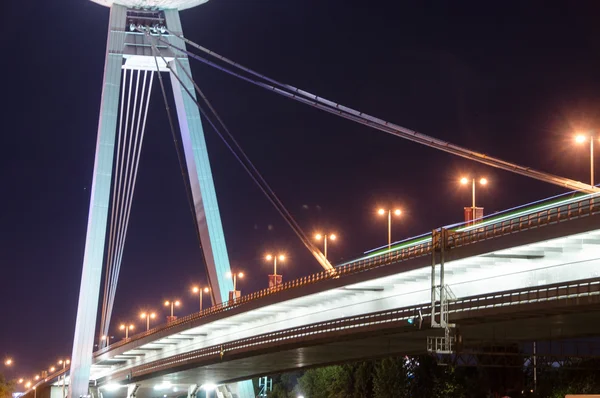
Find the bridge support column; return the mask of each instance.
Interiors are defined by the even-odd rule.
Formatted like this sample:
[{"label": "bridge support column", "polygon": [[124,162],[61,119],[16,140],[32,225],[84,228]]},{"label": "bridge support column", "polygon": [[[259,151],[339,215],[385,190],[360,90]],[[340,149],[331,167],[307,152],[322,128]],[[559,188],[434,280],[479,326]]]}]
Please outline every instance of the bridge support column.
[{"label": "bridge support column", "polygon": [[99,122],[88,219],[81,280],[70,372],[71,380],[69,387],[69,397],[77,398],[88,395],[88,389],[99,297],[109,204],[118,109],[123,57],[123,37],[125,33],[126,17],[126,7],[114,5],[110,9],[109,30],[106,53]]},{"label": "bridge support column", "polygon": [[[199,109],[187,91],[195,98],[195,88],[188,75],[192,77],[189,60],[186,54],[176,54],[176,61],[170,61],[172,87],[176,105],[183,146],[196,215],[196,220],[208,274],[212,297],[215,304],[227,301],[229,292],[233,290],[233,280],[225,275],[230,271],[230,266],[208,154]],[[175,35],[167,37],[169,41],[177,47],[184,49],[186,45],[183,40],[175,36],[177,34],[183,35],[179,14],[177,10],[164,10],[168,29]],[[254,398],[254,390],[251,380],[237,383],[240,398]],[[177,74],[177,79],[173,74]]]},{"label": "bridge support column", "polygon": [[[193,198],[197,224],[206,265],[214,303],[220,303],[227,300],[228,291],[233,290],[233,282],[226,275],[230,270],[229,261],[209,159],[199,110],[195,102],[195,88],[191,80],[187,75],[192,76],[188,56],[184,54],[176,54],[176,60],[169,63],[171,70],[171,81],[174,96],[191,191]],[[168,29],[175,34],[183,34],[178,11],[174,10],[165,10],[165,16]],[[185,48],[187,44],[183,40],[175,36],[168,36],[168,40],[174,45],[180,48]],[[193,95],[194,99],[189,96],[188,91]]]}]

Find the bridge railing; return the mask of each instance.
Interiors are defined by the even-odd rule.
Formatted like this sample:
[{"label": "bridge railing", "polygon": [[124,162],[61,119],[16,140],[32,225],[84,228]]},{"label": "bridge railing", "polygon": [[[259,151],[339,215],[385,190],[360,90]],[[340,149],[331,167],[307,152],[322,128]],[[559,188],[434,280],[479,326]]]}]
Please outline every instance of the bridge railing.
[{"label": "bridge railing", "polygon": [[600,213],[600,196],[596,196],[559,205],[555,207],[543,209],[496,222],[484,225],[460,232],[451,233],[448,237],[447,247],[458,247],[491,239],[502,236],[525,231],[559,223]]},{"label": "bridge railing", "polygon": [[313,284],[318,282],[355,274],[390,264],[399,262],[426,255],[431,252],[431,242],[430,241],[404,248],[400,250],[347,264],[331,270],[326,270],[290,281],[286,282],[275,287],[263,289],[230,301],[224,302],[203,310],[200,312],[181,317],[174,321],[147,331],[139,333],[96,351],[95,355],[100,355],[104,353],[133,341],[167,330],[175,328],[182,324],[212,315],[229,311],[261,298],[275,294],[279,292],[297,288]]},{"label": "bridge railing", "polygon": [[[216,314],[227,312],[258,299],[292,289],[298,288],[331,279],[347,276],[431,254],[432,242],[429,240],[342,265],[331,270],[326,270],[300,278],[286,282],[275,287],[263,289],[230,301],[215,305],[200,312],[181,317],[175,321],[135,335],[98,350],[94,355],[100,355],[113,349],[142,338],[177,327],[183,324]],[[447,244],[449,248],[458,247],[502,236],[600,213],[600,196],[596,196],[574,201],[554,207],[536,210],[510,218],[493,221],[449,234]]]}]

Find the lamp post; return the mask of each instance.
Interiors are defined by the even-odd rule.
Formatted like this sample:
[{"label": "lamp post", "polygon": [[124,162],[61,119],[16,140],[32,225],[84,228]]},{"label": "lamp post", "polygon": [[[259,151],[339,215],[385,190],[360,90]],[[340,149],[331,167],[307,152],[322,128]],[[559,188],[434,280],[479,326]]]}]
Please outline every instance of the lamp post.
[{"label": "lamp post", "polygon": [[[476,200],[475,202],[476,194],[476,180],[475,178],[471,178],[472,184],[472,220],[473,224],[476,218]],[[483,177],[479,179],[479,184],[483,186],[487,185],[488,181],[486,178]],[[466,177],[462,177],[460,181],[461,185],[467,185],[469,181],[470,180]]]},{"label": "lamp post", "polygon": [[102,335],[100,339],[101,341],[102,344],[103,342],[106,346],[110,345],[110,339],[114,339],[114,336],[112,336]]},{"label": "lamp post", "polygon": [[[388,208],[387,212],[388,216],[388,250],[391,250],[391,234],[392,214],[392,210]],[[401,210],[397,209],[393,210],[393,212],[394,216],[399,216],[402,214]],[[379,215],[385,215],[386,211],[385,209],[381,208],[377,211]]]},{"label": "lamp post", "polygon": [[594,143],[595,137],[592,135],[587,136],[584,134],[578,134],[575,138],[576,142],[581,144],[586,142],[585,141],[589,139],[590,145],[590,185],[594,187]]},{"label": "lamp post", "polygon": [[285,259],[285,255],[281,254],[277,256],[277,255],[274,256],[270,254],[267,254],[265,258],[266,258],[267,261],[269,261],[273,260],[274,264],[274,271],[273,275],[277,275],[277,260],[284,261]]},{"label": "lamp post", "polygon": [[129,331],[134,329],[136,327],[132,324],[127,325],[125,324],[121,324],[120,326],[120,330],[125,330],[125,339],[128,339],[129,337]]},{"label": "lamp post", "polygon": [[240,292],[238,291],[237,290],[237,278],[243,279],[241,278],[245,277],[243,272],[234,272],[230,271],[226,273],[227,278],[228,277],[232,277],[233,279],[233,291],[230,292],[229,299],[231,301],[236,299],[240,296]]},{"label": "lamp post", "polygon": [[146,320],[147,327],[147,331],[149,330],[150,324],[150,319],[155,319],[156,317],[156,313],[152,312],[153,313],[147,312],[143,312],[140,314],[140,318]]},{"label": "lamp post", "polygon": [[267,254],[265,257],[266,260],[269,261],[273,260],[274,271],[272,275],[269,275],[269,288],[272,288],[277,286],[281,284],[282,282],[282,275],[278,275],[277,272],[277,261],[284,261],[286,258],[284,254],[275,255]]},{"label": "lamp post", "polygon": [[324,256],[327,260],[328,246],[328,240],[335,241],[338,237],[334,234],[325,234],[323,235],[319,233],[318,232],[315,236],[315,240],[319,241],[323,238],[324,246]]},{"label": "lamp post", "polygon": [[12,366],[13,364],[13,359],[11,358],[6,358],[4,362],[4,365],[8,367]]},{"label": "lamp post", "polygon": [[60,359],[58,362],[59,365],[62,365],[63,369],[62,382],[62,397],[64,398],[66,397],[65,392],[66,376],[66,372],[63,371],[66,369],[66,365],[68,365],[70,364],[70,360],[68,359]]},{"label": "lamp post", "polygon": [[169,307],[170,305],[170,317],[173,318],[174,316],[174,307],[179,307],[181,303],[180,302],[179,300],[167,300],[164,302],[164,306]]},{"label": "lamp post", "polygon": [[199,293],[199,306],[201,312],[203,309],[203,293],[209,293],[210,289],[207,287],[203,288],[196,286],[195,285],[192,289],[192,292],[195,293]]}]

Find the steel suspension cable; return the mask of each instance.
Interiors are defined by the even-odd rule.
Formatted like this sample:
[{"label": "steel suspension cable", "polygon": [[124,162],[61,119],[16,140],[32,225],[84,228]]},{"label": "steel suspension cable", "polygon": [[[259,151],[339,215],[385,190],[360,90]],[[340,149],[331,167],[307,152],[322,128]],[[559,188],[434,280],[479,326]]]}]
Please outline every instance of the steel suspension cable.
[{"label": "steel suspension cable", "polygon": [[200,112],[210,124],[214,130],[250,176],[284,219],[319,263],[326,270],[330,270],[334,268],[325,257],[309,239],[283,204],[250,160],[217,113],[191,76],[176,57],[175,60],[193,84],[196,90],[205,102],[226,133],[231,142],[231,144],[215,124],[197,100],[166,61],[150,38],[153,48],[167,65],[173,76],[177,79],[188,95],[196,104]]},{"label": "steel suspension cable", "polygon": [[[118,152],[116,166],[117,171],[112,184],[115,184],[117,196],[112,198],[112,208],[115,209],[115,217],[114,222],[111,220],[110,250],[108,256],[107,269],[110,275],[108,283],[105,287],[107,294],[107,299],[105,311],[103,315],[104,321],[101,334],[104,335],[109,326],[107,320],[111,298],[113,294],[114,286],[113,282],[114,278],[114,269],[115,253],[120,222],[120,217],[122,202],[123,185],[124,177],[123,178],[124,168],[123,163],[125,158],[126,148],[126,142],[129,126],[129,117],[131,105],[131,99],[133,80],[134,80],[133,71],[131,71],[129,78],[127,101],[125,102],[123,97],[122,108],[125,103],[125,120],[123,130],[123,135],[119,134],[119,141],[118,146],[121,150]],[[123,125],[123,114],[121,113],[120,125]],[[124,86],[127,82],[127,77],[125,73]]]},{"label": "steel suspension cable", "polygon": [[143,99],[145,91],[145,85],[148,71],[144,71],[144,78],[142,82],[142,92],[140,98],[139,112],[137,106],[138,91],[141,71],[137,71],[138,79],[138,86],[136,90],[136,100],[134,103],[133,113],[134,121],[131,127],[132,129],[129,142],[130,149],[133,153],[131,156],[131,162],[129,162],[129,153],[126,171],[125,193],[121,227],[117,250],[115,266],[117,271],[115,277],[115,285],[118,278],[118,272],[119,268],[126,236],[126,227],[128,219],[130,206],[132,199],[134,189],[133,184],[134,164],[139,155],[138,150],[138,143],[140,132],[140,122],[143,106]]},{"label": "steel suspension cable", "polygon": [[194,47],[231,65],[259,78],[266,80],[275,86],[272,86],[241,75],[173,44],[166,40],[159,40],[168,46],[208,65],[271,91],[314,107],[383,131],[393,135],[487,165],[556,185],[591,193],[600,191],[600,189],[584,183],[522,166],[467,149],[394,124],[342,105],[289,85],[278,82],[230,60],[187,39],[180,35],[173,35],[180,38]]},{"label": "steel suspension cable", "polygon": [[[134,106],[133,113],[133,120],[129,142],[132,147],[132,152],[131,161],[126,165],[130,172],[126,175],[125,188],[124,210],[120,225],[121,231],[120,239],[115,256],[111,295],[109,299],[107,321],[107,328],[110,324],[110,320],[116,294],[116,290],[119,276],[130,217],[131,210],[137,177],[137,173],[138,169],[145,130],[148,109],[151,93],[151,89],[153,78],[153,73],[151,70],[150,81],[147,85],[148,77],[148,71],[144,71],[144,75],[141,87],[140,102],[139,107]],[[138,71],[138,80],[142,72]]]},{"label": "steel suspension cable", "polygon": [[[100,327],[101,332],[99,338],[99,346],[101,349],[105,328],[107,311],[108,299],[110,295],[110,282],[112,279],[112,253],[114,242],[115,216],[115,210],[116,206],[111,206],[111,216],[109,240],[109,246],[107,254],[104,288],[103,302]],[[123,122],[123,113],[125,93],[125,89],[127,82],[127,68],[123,72],[123,80],[121,90],[121,98],[119,120],[119,127],[117,141],[117,158],[115,164],[116,171],[115,176],[119,176],[120,168],[120,151]],[[112,195],[113,201],[117,194],[117,185],[116,180],[113,183],[113,193]]]},{"label": "steel suspension cable", "polygon": [[[113,269],[112,279],[110,283],[111,288],[110,292],[108,308],[108,314],[110,314],[114,301],[114,297],[116,293],[116,285],[118,278],[117,270],[118,268],[118,255],[122,242],[125,210],[127,203],[129,192],[129,180],[131,156],[136,123],[136,113],[139,95],[138,97],[140,81],[140,73],[138,70],[136,76],[135,92],[133,98],[133,111],[130,110],[129,103],[126,118],[128,122],[131,115],[131,124],[127,126],[129,129],[124,138],[123,146],[127,148],[125,152],[125,168],[123,182],[120,187],[121,201],[119,204],[118,225],[115,251],[113,255],[113,261],[111,265]],[[111,323],[107,320],[107,329]],[[132,71],[132,81],[133,79],[134,71]]]}]

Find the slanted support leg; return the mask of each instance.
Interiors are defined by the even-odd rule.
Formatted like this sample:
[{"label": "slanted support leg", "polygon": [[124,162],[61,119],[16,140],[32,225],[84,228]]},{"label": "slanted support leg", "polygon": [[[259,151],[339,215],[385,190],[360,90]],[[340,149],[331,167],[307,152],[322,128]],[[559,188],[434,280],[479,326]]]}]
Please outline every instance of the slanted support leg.
[{"label": "slanted support leg", "polygon": [[126,7],[113,5],[110,12],[109,28],[98,130],[86,238],[73,345],[72,360],[70,371],[69,397],[77,398],[88,395],[90,374],[102,275],[102,269],[110,195],[115,140],[123,57],[123,45],[119,35],[126,23]]}]

